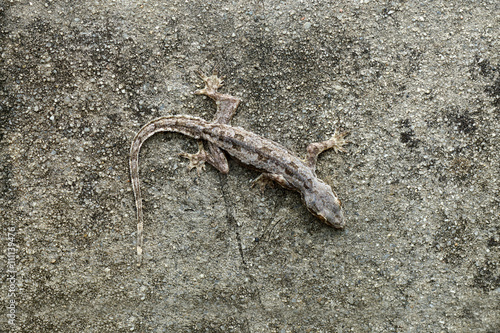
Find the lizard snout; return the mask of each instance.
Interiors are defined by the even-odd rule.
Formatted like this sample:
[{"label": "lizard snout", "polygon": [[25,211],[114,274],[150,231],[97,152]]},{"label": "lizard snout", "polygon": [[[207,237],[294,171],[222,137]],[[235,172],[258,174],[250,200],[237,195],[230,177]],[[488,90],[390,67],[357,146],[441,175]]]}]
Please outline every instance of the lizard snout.
[{"label": "lizard snout", "polygon": [[304,194],[304,201],[309,211],[324,223],[334,228],[341,229],[345,227],[345,223],[340,201],[336,196],[329,185],[321,182],[313,187],[315,190]]}]

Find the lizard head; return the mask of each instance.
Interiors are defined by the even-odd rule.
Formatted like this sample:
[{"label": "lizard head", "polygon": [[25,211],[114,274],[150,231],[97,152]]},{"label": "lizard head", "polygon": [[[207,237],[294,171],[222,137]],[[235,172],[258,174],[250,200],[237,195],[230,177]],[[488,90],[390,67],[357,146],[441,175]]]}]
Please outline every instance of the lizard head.
[{"label": "lizard head", "polygon": [[313,186],[311,190],[304,193],[304,202],[309,211],[324,223],[335,228],[342,229],[345,225],[343,214],[340,201],[331,188],[331,187],[320,180]]}]

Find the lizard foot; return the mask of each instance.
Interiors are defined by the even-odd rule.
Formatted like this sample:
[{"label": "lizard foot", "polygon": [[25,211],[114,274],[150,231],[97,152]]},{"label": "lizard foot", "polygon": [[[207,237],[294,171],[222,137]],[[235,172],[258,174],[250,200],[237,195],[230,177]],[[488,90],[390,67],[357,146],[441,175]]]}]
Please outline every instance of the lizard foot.
[{"label": "lizard foot", "polygon": [[203,89],[197,90],[193,93],[207,96],[216,102],[217,107],[217,111],[212,122],[225,124],[229,124],[240,102],[239,98],[226,94],[219,93],[217,90],[223,85],[223,79],[215,74],[208,76],[199,71],[198,73],[205,83],[205,87]]},{"label": "lizard foot", "polygon": [[251,186],[252,188],[258,185],[261,192],[265,192],[264,191],[267,186],[272,187],[274,187],[274,181],[269,177],[264,174],[262,174],[252,181],[252,185]]},{"label": "lizard foot", "polygon": [[351,141],[344,140],[344,138],[348,133],[348,132],[337,133],[336,130],[333,135],[330,139],[325,141],[312,143],[308,145],[307,150],[307,162],[314,172],[315,169],[317,157],[320,154],[324,151],[330,149],[334,149],[335,153],[342,152],[346,152],[346,150],[342,147]]},{"label": "lizard foot", "polygon": [[202,170],[205,170],[205,161],[207,161],[208,157],[208,155],[206,151],[205,151],[203,147],[203,143],[200,141],[198,141],[198,152],[194,154],[184,153],[180,153],[179,156],[186,158],[190,161],[189,162],[188,167],[187,165],[188,170],[191,170],[196,167],[198,175],[200,174]]},{"label": "lizard foot", "polygon": [[216,74],[210,75],[212,76],[207,76],[200,71],[198,73],[202,79],[205,83],[205,87],[202,89],[197,90],[193,93],[198,94],[202,94],[206,95],[210,97],[214,96],[217,91],[217,89],[221,87],[223,84],[223,79],[218,77]]},{"label": "lizard foot", "polygon": [[347,132],[337,133],[337,131],[336,130],[330,140],[325,141],[328,145],[327,149],[333,148],[336,153],[341,152],[346,152],[346,150],[342,147],[345,145],[349,143],[351,141],[345,140],[344,141],[344,137],[349,133]]}]

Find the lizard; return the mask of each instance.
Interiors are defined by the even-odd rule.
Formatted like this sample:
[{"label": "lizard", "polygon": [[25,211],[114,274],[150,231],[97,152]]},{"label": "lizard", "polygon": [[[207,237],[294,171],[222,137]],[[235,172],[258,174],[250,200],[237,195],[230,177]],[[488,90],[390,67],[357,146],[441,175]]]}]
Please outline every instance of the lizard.
[{"label": "lizard", "polygon": [[[306,160],[302,160],[290,152],[286,148],[279,144],[240,127],[231,126],[230,122],[241,100],[236,97],[218,92],[223,83],[223,79],[214,74],[210,76],[199,73],[205,84],[204,88],[193,93],[208,96],[216,102],[217,112],[211,122],[197,117],[186,115],[178,115],[164,116],[153,120],[144,125],[136,135],[132,142],[130,152],[130,172],[132,188],[134,193],[137,216],[137,265],[141,266],[143,249],[143,212],[139,176],[139,154],[142,144],[150,137],[159,132],[177,132],[198,140],[198,152],[194,154],[182,153],[178,155],[189,159],[188,170],[196,168],[199,174],[205,167],[205,161],[225,175],[230,171],[225,153],[246,165],[263,173],[254,181],[263,184],[273,181],[288,189],[300,192],[307,209],[322,222],[337,229],[343,229],[345,225],[344,216],[341,202],[330,186],[318,178],[315,173],[317,156],[324,151],[332,148],[337,152],[345,152],[343,145],[349,142],[344,139],[346,132],[340,133],[335,132],[329,140],[308,144]],[[208,151],[204,150],[203,141],[207,142]]]}]

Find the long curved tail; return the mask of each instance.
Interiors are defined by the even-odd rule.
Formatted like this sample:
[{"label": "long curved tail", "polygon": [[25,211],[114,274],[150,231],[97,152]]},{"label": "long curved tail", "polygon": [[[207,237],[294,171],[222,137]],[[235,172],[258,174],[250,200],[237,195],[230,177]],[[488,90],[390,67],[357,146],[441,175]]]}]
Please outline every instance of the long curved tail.
[{"label": "long curved tail", "polygon": [[131,181],[134,194],[137,213],[137,265],[140,266],[142,262],[143,244],[143,215],[142,200],[139,177],[139,155],[142,144],[151,136],[159,132],[175,132],[183,134],[196,139],[200,139],[203,128],[209,123],[200,118],[188,116],[168,116],[155,119],[143,126],[132,141],[130,152],[130,161],[129,159]]}]

